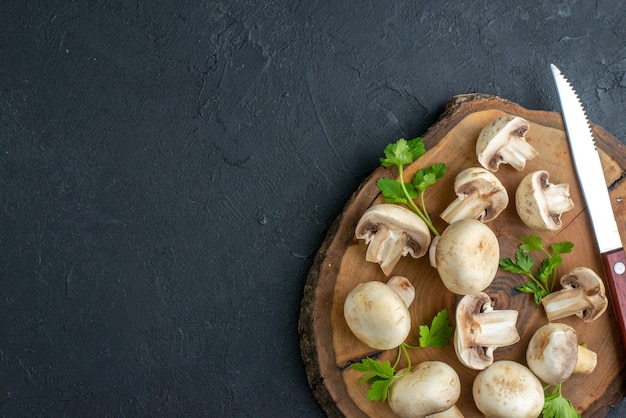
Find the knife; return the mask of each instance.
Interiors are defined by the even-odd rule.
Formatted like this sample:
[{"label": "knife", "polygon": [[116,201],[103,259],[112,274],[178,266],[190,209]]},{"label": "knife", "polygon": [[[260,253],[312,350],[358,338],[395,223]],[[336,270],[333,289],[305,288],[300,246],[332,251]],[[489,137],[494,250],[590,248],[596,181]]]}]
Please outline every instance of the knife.
[{"label": "knife", "polygon": [[582,104],[572,86],[555,65],[551,63],[551,69],[555,80],[572,157],[594,231],[604,270],[611,300],[623,346],[626,350],[626,257],[609,196],[599,154],[596,148],[594,138]]}]

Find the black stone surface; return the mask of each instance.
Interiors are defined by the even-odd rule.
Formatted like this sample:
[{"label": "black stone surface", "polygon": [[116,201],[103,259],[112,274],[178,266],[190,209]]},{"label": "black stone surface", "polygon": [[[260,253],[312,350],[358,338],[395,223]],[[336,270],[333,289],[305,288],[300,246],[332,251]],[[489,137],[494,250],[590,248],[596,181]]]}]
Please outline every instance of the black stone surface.
[{"label": "black stone surface", "polygon": [[0,26],[0,416],[324,416],[308,388],[298,347],[297,320],[306,274],[329,226],[358,185],[377,166],[382,147],[398,138],[420,135],[436,120],[449,96],[472,92],[495,94],[531,109],[559,110],[548,64],[556,63],[575,84],[592,120],[622,140],[626,139],[626,6],[620,1],[322,1],[9,1],[1,5]]}]

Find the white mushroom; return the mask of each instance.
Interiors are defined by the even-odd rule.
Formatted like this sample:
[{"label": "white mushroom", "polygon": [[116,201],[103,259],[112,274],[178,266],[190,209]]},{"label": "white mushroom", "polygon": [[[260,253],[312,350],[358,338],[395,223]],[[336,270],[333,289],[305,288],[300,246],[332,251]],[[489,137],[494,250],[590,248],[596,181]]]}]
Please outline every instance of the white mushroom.
[{"label": "white mushroom", "polygon": [[[416,365],[409,373],[393,381],[389,388],[388,403],[391,409],[399,418],[422,418],[453,409],[460,396],[461,390],[460,378],[454,369],[442,361],[426,361]],[[396,374],[401,376],[407,369],[403,369]]]},{"label": "white mushroom", "polygon": [[415,293],[414,286],[403,276],[394,276],[386,284],[378,281],[371,281],[357,285],[348,295],[344,304],[344,316],[348,326],[355,336],[365,344],[372,348],[383,350],[391,349],[399,346],[408,337],[411,327],[411,321],[408,307],[413,300]]},{"label": "white mushroom", "polygon": [[477,370],[482,370],[493,364],[493,353],[496,348],[516,344],[520,339],[516,326],[519,311],[513,310],[493,310],[490,297],[485,292],[474,295],[464,296],[458,304],[456,310],[456,325],[454,337],[454,344],[456,353],[461,363],[470,368]]},{"label": "white mushroom", "polygon": [[529,174],[521,181],[516,191],[516,206],[517,212],[521,220],[529,227],[538,230],[556,231],[562,227],[562,223],[561,219],[562,213],[566,212],[574,208],[574,203],[570,198],[569,185],[565,183],[556,185],[549,182],[549,173],[543,169]]},{"label": "white mushroom", "polygon": [[545,383],[555,385],[562,383],[575,373],[580,374],[589,374],[594,370],[597,363],[597,354],[578,343],[576,333],[572,327],[562,323],[549,323],[538,329],[532,336],[527,348],[526,357],[528,366],[535,375]]},{"label": "white mushroom", "polygon": [[431,265],[436,268],[445,287],[452,292],[460,295],[475,294],[481,292],[491,284],[498,269],[500,256],[499,246],[497,238],[492,230],[480,221],[473,219],[464,219],[449,225],[440,236],[435,238],[430,248],[429,256]]},{"label": "white mushroom", "polygon": [[454,188],[457,198],[439,215],[443,220],[450,224],[462,219],[477,219],[483,222],[488,222],[494,219],[507,207],[509,200],[508,194],[505,188],[496,176],[490,172],[480,167],[470,167],[460,172],[455,179]]},{"label": "white mushroom", "polygon": [[428,250],[431,240],[430,232],[425,222],[417,215],[409,209],[398,205],[386,203],[374,206],[365,211],[356,226],[355,235],[357,239],[364,239],[368,247],[366,255],[366,261],[378,263],[385,275],[389,275],[402,256],[411,255],[414,259],[423,256]]},{"label": "white mushroom", "polygon": [[495,173],[499,168],[500,164],[509,164],[515,169],[519,171],[523,170],[527,161],[536,157],[538,153],[531,145],[526,142],[525,135],[529,128],[528,122],[522,118],[508,115],[498,118],[493,121],[482,129],[477,140],[476,148],[476,152],[479,163],[485,168]]},{"label": "white mushroom", "polygon": [[590,322],[596,319],[606,311],[608,304],[603,281],[594,271],[586,267],[577,267],[561,278],[560,282],[562,290],[546,295],[541,301],[549,321],[552,321],[574,315],[578,316],[585,322]]},{"label": "white mushroom", "polygon": [[495,362],[486,369],[478,373],[473,383],[473,398],[478,409],[489,418],[535,418],[539,416],[543,409],[545,399],[542,385],[538,378],[526,367],[519,363],[507,360],[503,360]]}]

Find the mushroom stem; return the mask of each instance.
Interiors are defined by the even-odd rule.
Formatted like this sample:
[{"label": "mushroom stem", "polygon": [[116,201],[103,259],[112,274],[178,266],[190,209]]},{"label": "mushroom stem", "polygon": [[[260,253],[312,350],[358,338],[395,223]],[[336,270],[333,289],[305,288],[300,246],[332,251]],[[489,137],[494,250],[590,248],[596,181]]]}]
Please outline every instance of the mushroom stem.
[{"label": "mushroom stem", "polygon": [[455,405],[450,408],[442,412],[426,416],[425,418],[464,418],[464,416],[460,409]]},{"label": "mushroom stem", "polygon": [[544,297],[541,301],[548,319],[550,321],[560,319],[577,314],[589,308],[589,303],[586,299],[585,294],[586,293],[584,288],[580,287],[581,288],[564,289],[557,292],[554,292]]},{"label": "mushroom stem", "polygon": [[505,148],[500,149],[500,155],[503,161],[507,162],[509,164],[514,168],[519,171],[523,170],[527,161],[537,156],[537,152],[531,145],[524,141],[516,140],[518,141],[510,141]]},{"label": "mushroom stem", "polygon": [[568,184],[562,183],[564,184],[552,184],[544,185],[544,195],[547,201],[547,206],[550,213],[560,214],[573,209],[574,205],[570,197],[569,188]]},{"label": "mushroom stem", "polygon": [[407,237],[403,232],[392,230],[385,228],[381,228],[376,233],[371,235],[368,242],[366,239],[368,247],[365,259],[369,262],[379,263],[381,268],[385,275],[389,275],[401,257],[407,242]]},{"label": "mushroom stem", "polygon": [[514,310],[494,310],[490,307],[489,309],[477,315],[477,321],[473,324],[472,329],[474,333],[474,344],[486,347],[499,347],[511,345],[519,341],[519,334],[516,327],[516,323],[518,315],[518,311]]},{"label": "mushroom stem", "polygon": [[577,348],[578,352],[577,361],[573,373],[578,374],[590,374],[595,369],[597,362],[597,354],[593,351],[579,344]]},{"label": "mushroom stem", "polygon": [[450,224],[462,219],[478,219],[485,213],[485,209],[491,204],[480,195],[475,193],[461,195],[451,203],[449,205],[440,215],[440,217]]},{"label": "mushroom stem", "polygon": [[415,288],[407,278],[402,276],[395,276],[387,281],[387,285],[392,289],[398,293],[404,302],[407,308],[411,305],[415,297]]}]

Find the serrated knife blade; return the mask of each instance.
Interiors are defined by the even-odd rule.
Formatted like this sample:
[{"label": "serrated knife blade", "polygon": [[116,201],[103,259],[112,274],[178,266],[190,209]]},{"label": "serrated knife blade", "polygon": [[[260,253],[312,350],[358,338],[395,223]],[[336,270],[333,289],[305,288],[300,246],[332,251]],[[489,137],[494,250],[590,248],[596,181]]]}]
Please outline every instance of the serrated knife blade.
[{"label": "serrated knife blade", "polygon": [[596,148],[594,137],[584,109],[582,103],[571,84],[554,64],[550,64],[554,78],[562,110],[562,114],[573,161],[589,215],[604,269],[606,280],[622,343],[626,350],[626,258],[613,210],[599,154]]}]

